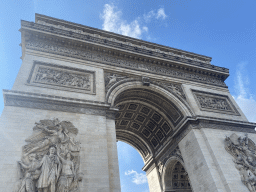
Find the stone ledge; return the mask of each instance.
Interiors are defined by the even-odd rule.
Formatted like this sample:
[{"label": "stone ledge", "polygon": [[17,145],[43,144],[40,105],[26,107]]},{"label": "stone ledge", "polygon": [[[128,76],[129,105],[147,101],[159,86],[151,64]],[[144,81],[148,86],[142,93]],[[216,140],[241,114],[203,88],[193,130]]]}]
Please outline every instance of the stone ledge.
[{"label": "stone ledge", "polygon": [[103,102],[86,100],[79,99],[75,99],[50,95],[33,93],[27,92],[8,90],[3,90],[4,100],[5,106],[9,106],[22,107],[39,109],[46,110],[62,111],[76,113],[95,115],[107,116],[107,114],[112,113],[118,111],[118,109],[109,107],[111,106]]}]

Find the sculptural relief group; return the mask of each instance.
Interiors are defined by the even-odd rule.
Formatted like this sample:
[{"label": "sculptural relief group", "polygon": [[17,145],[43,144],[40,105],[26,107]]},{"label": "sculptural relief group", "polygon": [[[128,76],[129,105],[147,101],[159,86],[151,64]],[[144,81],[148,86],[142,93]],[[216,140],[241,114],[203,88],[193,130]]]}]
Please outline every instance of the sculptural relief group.
[{"label": "sculptural relief group", "polygon": [[79,192],[79,183],[82,179],[79,169],[80,159],[79,153],[80,149],[79,143],[75,138],[78,132],[78,130],[71,122],[65,121],[60,122],[57,118],[53,120],[42,120],[34,126],[32,136],[31,136],[25,140],[29,143],[23,147],[21,161],[18,162],[20,174],[20,179],[15,188],[14,192]]},{"label": "sculptural relief group", "polygon": [[234,160],[235,166],[239,171],[241,178],[242,182],[246,185],[250,192],[256,192],[256,147],[252,140],[250,140],[246,133],[245,137],[238,137],[234,132],[230,137],[226,137],[225,142],[225,147],[228,152],[235,158]]}]

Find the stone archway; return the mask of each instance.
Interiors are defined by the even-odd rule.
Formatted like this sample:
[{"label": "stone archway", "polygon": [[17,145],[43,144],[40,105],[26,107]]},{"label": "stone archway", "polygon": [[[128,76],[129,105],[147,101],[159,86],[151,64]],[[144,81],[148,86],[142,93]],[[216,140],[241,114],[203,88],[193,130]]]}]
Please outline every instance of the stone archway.
[{"label": "stone archway", "polygon": [[114,107],[119,109],[115,116],[116,138],[118,140],[123,141],[133,146],[141,155],[145,164],[143,170],[147,173],[150,191],[162,191],[165,186],[165,182],[161,182],[162,175],[160,170],[159,159],[163,158],[166,154],[163,152],[169,149],[173,144],[173,134],[178,131],[179,128],[186,119],[192,115],[192,110],[188,107],[186,102],[182,95],[182,88],[179,93],[164,88],[149,80],[150,86],[145,86],[143,81],[136,81],[134,77],[132,78],[122,79],[121,81],[113,83],[109,88],[106,82],[107,98],[108,102]]},{"label": "stone archway", "polygon": [[189,178],[188,173],[186,172],[184,163],[182,159],[176,155],[169,158],[163,167],[162,179],[163,191],[166,192],[192,192],[192,189]]}]

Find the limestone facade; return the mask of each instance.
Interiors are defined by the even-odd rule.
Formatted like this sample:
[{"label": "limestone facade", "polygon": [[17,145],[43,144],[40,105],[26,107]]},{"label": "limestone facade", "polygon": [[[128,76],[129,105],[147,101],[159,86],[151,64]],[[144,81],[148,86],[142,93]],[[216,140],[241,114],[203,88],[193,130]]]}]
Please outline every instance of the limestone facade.
[{"label": "limestone facade", "polygon": [[[1,134],[0,185],[0,191],[6,192],[23,190],[30,191],[26,187],[22,187],[22,181],[31,183],[37,190],[38,184],[38,178],[32,177],[34,173],[25,168],[21,170],[18,162],[28,158],[29,152],[24,154],[24,147],[28,142],[28,137],[34,134],[35,129],[39,129],[43,134],[45,129],[60,131],[67,144],[72,144],[70,133],[59,128],[59,123],[54,127],[43,125],[41,127],[34,123],[46,120],[52,120],[57,118],[61,122],[70,122],[78,131],[76,136],[80,144],[79,155],[80,159],[79,168],[80,179],[76,191],[94,191],[115,192],[121,191],[120,186],[116,140],[125,141],[138,150],[145,164],[143,168],[147,175],[151,192],[184,191],[233,191],[249,191],[248,187],[242,182],[241,177],[233,162],[234,158],[225,148],[225,139],[234,133],[242,138],[247,132],[250,139],[256,143],[255,124],[249,122],[230,94],[224,80],[229,76],[228,69],[212,65],[209,57],[143,41],[38,14],[36,14],[35,22],[21,21],[21,34],[22,58],[23,62],[14,84],[12,90],[3,90],[5,106],[0,119]],[[47,142],[54,136],[50,134],[47,138],[40,137],[46,150],[51,149]],[[50,142],[58,148],[64,143],[59,135],[58,140]],[[58,154],[60,159],[59,165],[65,165],[64,161],[67,157]],[[67,177],[73,186],[77,177],[73,176]],[[41,165],[37,167],[39,178],[44,170]],[[37,155],[44,150],[39,147],[33,151]],[[56,173],[55,185],[60,186],[60,180]],[[37,158],[38,162],[50,154],[44,154]],[[19,173],[31,173],[27,177]],[[40,144],[34,141],[34,148]],[[65,172],[62,167],[60,175]],[[68,191],[75,191],[69,187]]]}]

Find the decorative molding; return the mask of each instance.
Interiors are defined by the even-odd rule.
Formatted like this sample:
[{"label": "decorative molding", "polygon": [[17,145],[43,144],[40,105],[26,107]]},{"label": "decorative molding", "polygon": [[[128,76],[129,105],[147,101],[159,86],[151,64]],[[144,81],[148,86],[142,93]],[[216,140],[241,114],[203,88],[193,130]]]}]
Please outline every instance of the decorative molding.
[{"label": "decorative molding", "polygon": [[241,132],[247,133],[256,134],[255,127],[256,127],[256,123],[253,123],[241,121],[230,120],[218,118],[208,118],[200,116],[197,116],[193,118],[190,117],[186,119],[184,124],[180,129],[175,132],[173,136],[177,143],[178,143],[193,129],[208,129],[206,128],[213,129],[223,130]]},{"label": "decorative molding", "polygon": [[95,94],[95,72],[79,69],[61,66],[40,62],[35,60],[26,84],[30,85],[50,88],[53,89],[58,89],[70,91],[81,92],[92,94]]},{"label": "decorative molding", "polygon": [[[123,50],[130,51],[150,56],[153,56],[174,61],[178,61],[192,65],[198,66],[211,69],[227,72],[228,74],[228,69],[222,67],[214,66],[210,64],[211,58],[201,55],[167,47],[162,46],[153,43],[150,48],[149,42],[145,42],[148,44],[143,46],[144,41],[142,41],[138,44],[131,43],[131,38],[128,40],[124,40],[125,37],[120,36],[122,39],[119,40],[115,38],[111,38],[95,33],[99,33],[103,34],[101,30],[95,28],[92,35],[92,31],[87,29],[78,29],[78,27],[73,27],[61,24],[50,24],[49,21],[44,21],[40,20],[36,23],[32,22],[22,21],[22,28],[29,28],[43,31],[56,34],[63,36],[71,37],[80,40],[87,41],[87,42],[100,44],[105,46],[109,46]],[[157,46],[161,46],[161,49],[155,48]],[[139,41],[136,39],[137,43]],[[84,28],[87,26],[83,26]]]},{"label": "decorative molding", "polygon": [[205,111],[215,112],[219,113],[223,113],[235,115],[241,116],[240,115],[236,108],[232,103],[228,96],[224,95],[217,94],[213,93],[205,92],[194,90],[192,90],[194,96],[200,109],[200,110]]},{"label": "decorative molding", "polygon": [[255,192],[256,188],[256,146],[254,142],[250,139],[248,138],[248,134],[245,134],[245,137],[239,137],[234,133],[229,137],[226,136],[225,141],[225,148],[227,152],[231,154],[234,158],[233,162],[234,162],[236,168],[239,172],[241,177],[241,180],[247,187],[250,192]]},{"label": "decorative molding", "polygon": [[94,115],[106,116],[106,112],[108,111],[112,111],[107,104],[98,102],[97,104],[95,103],[83,102],[81,101],[79,102],[66,99],[62,99],[58,98],[59,99],[47,97],[31,95],[26,93],[27,94],[18,94],[20,93],[15,94],[11,92],[4,92],[5,107],[6,106],[12,106],[29,108],[40,109],[45,110],[60,111],[85,114]]},{"label": "decorative molding", "polygon": [[57,43],[50,41],[30,38],[26,43],[26,48],[29,49],[51,53],[60,55],[93,61],[124,68],[137,70],[139,71],[148,72],[156,74],[168,76],[181,79],[190,80],[198,82],[203,83],[219,86],[226,87],[226,85],[221,77],[215,77],[208,73],[203,72],[197,73],[199,71],[177,66],[177,68],[166,67],[156,64],[152,60],[143,59],[141,60],[132,56],[129,56],[125,54],[118,54],[112,55],[113,52],[93,47],[90,49],[83,46],[78,49],[77,47],[67,46],[59,42]]}]

